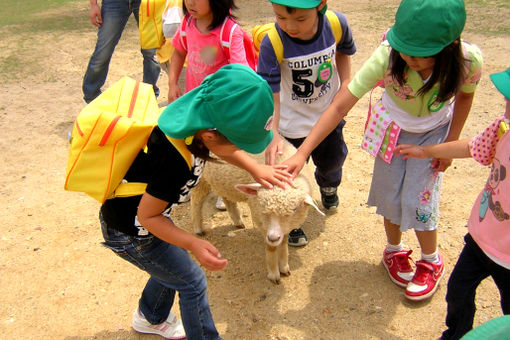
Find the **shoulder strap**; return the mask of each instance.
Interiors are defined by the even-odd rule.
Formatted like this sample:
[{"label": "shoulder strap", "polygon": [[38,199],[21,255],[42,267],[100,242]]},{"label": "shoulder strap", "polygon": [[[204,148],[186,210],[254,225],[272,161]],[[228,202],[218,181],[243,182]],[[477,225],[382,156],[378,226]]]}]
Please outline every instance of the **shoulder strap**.
[{"label": "shoulder strap", "polygon": [[[134,182],[127,182],[125,183],[121,183],[115,190],[111,198],[114,197],[127,197],[139,195],[143,194],[145,191],[148,183]],[[166,136],[167,138],[178,151],[187,163],[189,169],[191,170],[193,164],[191,152],[187,148],[183,139],[176,139]]]},{"label": "shoulder strap", "polygon": [[329,22],[333,32],[337,45],[340,41],[342,36],[342,30],[339,18],[338,17],[333,11],[329,10],[327,10],[325,14]]},{"label": "shoulder strap", "polygon": [[186,162],[190,170],[192,169],[193,162],[191,153],[186,146],[184,140],[182,139],[175,139],[166,135],[165,134],[166,137],[170,142],[178,151],[184,159]]},{"label": "shoulder strap", "polygon": [[268,31],[267,34],[270,41],[273,47],[274,52],[277,59],[278,63],[281,63],[283,59],[283,46],[281,38],[274,24],[273,25]]},{"label": "shoulder strap", "polygon": [[220,42],[224,52],[228,60],[230,61],[230,50],[231,40],[235,29],[238,25],[236,21],[229,16],[227,16],[224,21],[221,28],[220,33]]},{"label": "shoulder strap", "polygon": [[181,22],[180,29],[180,36],[181,44],[187,52],[187,47],[186,28],[191,20],[191,16],[188,12]]},{"label": "shoulder strap", "polygon": [[147,186],[147,183],[132,182],[127,182],[125,183],[121,183],[115,190],[112,196],[115,197],[127,197],[140,195],[144,193]]}]

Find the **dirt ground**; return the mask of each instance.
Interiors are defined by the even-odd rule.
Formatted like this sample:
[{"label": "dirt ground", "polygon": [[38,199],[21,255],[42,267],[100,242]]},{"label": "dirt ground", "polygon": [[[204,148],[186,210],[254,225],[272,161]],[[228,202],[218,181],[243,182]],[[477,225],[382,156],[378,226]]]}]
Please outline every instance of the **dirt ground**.
[{"label": "dirt ground", "polygon": [[[95,29],[90,25],[62,35],[38,31],[28,36],[10,36],[0,30],[0,56],[5,57],[12,46],[25,46],[25,67],[36,71],[0,83],[0,165],[0,204],[4,212],[0,238],[0,339],[155,339],[159,337],[136,334],[131,328],[131,316],[148,276],[99,245],[102,240],[97,216],[99,204],[85,195],[63,191],[63,185],[68,145],[67,136],[76,115],[83,107],[81,81],[95,42]],[[444,329],[446,282],[462,247],[469,212],[490,171],[469,159],[455,161],[444,177],[439,235],[439,242],[448,272],[434,297],[424,302],[415,303],[405,300],[402,289],[391,283],[380,261],[385,240],[381,217],[365,205],[374,161],[359,148],[368,99],[366,95],[349,114],[345,133],[350,152],[345,165],[338,212],[322,217],[311,211],[304,227],[311,241],[304,248],[290,248],[291,276],[283,278],[281,285],[274,285],[266,279],[263,239],[250,224],[246,230],[235,230],[225,212],[217,212],[210,206],[207,212],[212,230],[204,237],[215,245],[230,262],[224,271],[207,273],[212,311],[219,331],[226,340],[251,339],[293,340],[298,339],[436,339]],[[504,111],[503,100],[490,81],[489,74],[510,67],[510,36],[503,34],[483,34],[476,29],[480,22],[490,21],[486,25],[510,27],[508,6],[489,13],[472,4],[468,9],[468,22],[464,38],[480,46],[484,55],[484,73],[462,136],[473,136]],[[399,2],[394,0],[346,0],[329,2],[331,8],[343,10],[353,29],[359,52],[353,57],[353,74],[378,44],[381,33],[392,24],[394,14]],[[113,57],[106,86],[126,75],[142,80],[136,28],[131,21]],[[484,281],[478,290],[476,325],[500,315],[499,296],[491,279]],[[274,20],[267,0],[238,1],[240,21],[248,31],[255,24]],[[88,1],[83,1],[41,15],[88,16]],[[173,211],[174,220],[183,228],[191,231],[188,203]],[[414,249],[416,257],[420,252],[414,234],[406,233],[403,240]],[[167,78],[163,73],[159,81],[162,91],[161,101],[166,100]]]}]

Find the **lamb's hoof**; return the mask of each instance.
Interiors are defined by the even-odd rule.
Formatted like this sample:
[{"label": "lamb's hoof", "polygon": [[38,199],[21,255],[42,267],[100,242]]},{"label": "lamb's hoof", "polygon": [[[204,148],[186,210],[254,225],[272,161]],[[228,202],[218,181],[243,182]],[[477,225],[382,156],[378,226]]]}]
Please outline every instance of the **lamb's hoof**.
[{"label": "lamb's hoof", "polygon": [[280,275],[275,275],[270,273],[269,275],[268,273],[268,278],[272,283],[277,284],[279,285],[280,283]]},{"label": "lamb's hoof", "polygon": [[291,272],[288,266],[282,270],[280,270],[280,274],[284,276],[290,276],[291,274]]},{"label": "lamb's hoof", "polygon": [[204,230],[199,230],[195,229],[194,232],[196,235],[200,236],[204,236],[206,234]]},{"label": "lamb's hoof", "polygon": [[236,228],[241,229],[245,229],[245,225],[243,223],[235,225]]}]

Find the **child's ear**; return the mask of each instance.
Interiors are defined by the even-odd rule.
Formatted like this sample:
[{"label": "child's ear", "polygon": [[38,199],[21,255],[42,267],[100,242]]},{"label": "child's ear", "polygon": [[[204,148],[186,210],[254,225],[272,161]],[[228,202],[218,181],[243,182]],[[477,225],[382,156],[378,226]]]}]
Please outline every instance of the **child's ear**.
[{"label": "child's ear", "polygon": [[325,5],[326,7],[327,0],[321,0],[321,2],[318,6],[317,8],[319,12],[324,8]]},{"label": "child's ear", "polygon": [[200,137],[205,143],[206,141],[208,142],[216,140],[218,137],[215,131],[209,130],[204,130],[200,131]]}]

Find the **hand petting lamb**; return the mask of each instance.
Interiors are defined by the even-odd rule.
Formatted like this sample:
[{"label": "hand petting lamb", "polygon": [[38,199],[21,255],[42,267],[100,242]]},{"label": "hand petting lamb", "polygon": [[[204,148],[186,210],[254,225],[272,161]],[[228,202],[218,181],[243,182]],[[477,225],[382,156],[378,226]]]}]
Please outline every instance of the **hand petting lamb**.
[{"label": "hand petting lamb", "polygon": [[[298,177],[294,180],[294,187],[289,186],[284,190],[276,186],[272,189],[268,189],[255,182],[249,173],[227,163],[207,162],[200,183],[191,191],[191,211],[193,228],[196,234],[203,234],[202,205],[208,193],[212,190],[222,197],[228,212],[235,226],[239,228],[245,228],[237,202],[247,202],[251,213],[253,224],[264,233],[266,245],[266,260],[269,280],[276,284],[280,284],[280,274],[287,276],[291,274],[288,263],[288,235],[291,230],[300,226],[306,218],[309,205],[324,216],[311,197],[312,187],[315,183],[312,171],[305,166]],[[285,142],[283,155],[279,156],[276,161],[279,162],[291,156],[296,150],[290,143]],[[264,162],[264,152],[257,155],[253,155],[258,162]]]}]

